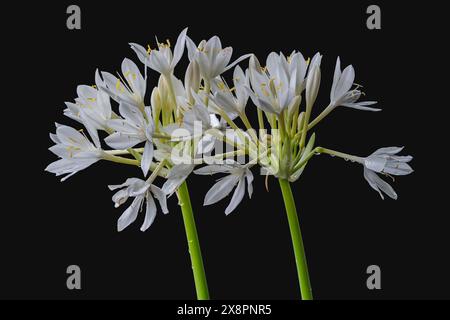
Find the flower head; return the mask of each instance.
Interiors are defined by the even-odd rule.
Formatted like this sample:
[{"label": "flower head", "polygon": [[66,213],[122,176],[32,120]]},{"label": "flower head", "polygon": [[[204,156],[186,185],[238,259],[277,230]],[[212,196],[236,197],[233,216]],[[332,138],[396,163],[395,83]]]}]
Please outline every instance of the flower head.
[{"label": "flower head", "polygon": [[330,103],[332,107],[343,106],[356,109],[368,111],[380,111],[381,109],[369,107],[368,106],[378,103],[375,101],[367,101],[357,102],[361,95],[361,91],[357,89],[350,89],[353,85],[355,77],[355,72],[352,65],[347,66],[342,72],[341,69],[340,58],[338,57],[337,59],[333,81],[332,88],[330,94]]},{"label": "flower head", "polygon": [[56,144],[48,149],[61,158],[47,166],[45,170],[55,174],[58,176],[68,174],[60,181],[64,181],[73,175],[98,161],[102,158],[102,150],[98,147],[91,143],[87,137],[78,131],[70,127],[62,125],[57,125],[56,134],[50,134],[50,138]]},{"label": "flower head", "polygon": [[214,79],[212,88],[214,93],[213,100],[216,105],[224,110],[228,114],[233,118],[238,115],[243,113],[247,104],[249,98],[249,94],[247,89],[250,85],[249,80],[249,73],[247,69],[245,73],[238,65],[234,70],[233,77],[233,81],[234,87],[230,89],[225,80],[218,78]]},{"label": "flower head", "polygon": [[146,203],[146,209],[145,218],[140,230],[145,231],[149,228],[155,219],[157,210],[154,198],[158,200],[163,213],[167,214],[168,212],[166,196],[162,190],[156,186],[138,178],[130,178],[120,185],[112,185],[108,186],[111,191],[121,189],[115,193],[112,198],[116,208],[118,207],[127,201],[129,197],[133,197],[134,199],[130,206],[125,210],[118,220],[117,228],[119,232],[123,230],[136,220],[138,214],[142,209],[145,200]]},{"label": "flower head", "polygon": [[228,175],[221,179],[214,185],[211,188],[206,195],[204,201],[204,206],[213,204],[221,200],[230,194],[233,189],[237,185],[230,202],[225,211],[225,214],[230,214],[238,205],[243,199],[245,192],[245,181],[247,181],[247,190],[250,199],[253,192],[253,188],[252,184],[253,180],[253,176],[249,165],[241,165],[233,161],[229,161],[223,165],[209,165],[196,170],[193,172],[199,175],[210,175],[218,173],[227,173]]},{"label": "flower head", "polygon": [[153,158],[154,149],[152,136],[154,131],[154,126],[150,107],[145,107],[143,114],[139,108],[122,102],[119,107],[120,113],[124,119],[113,119],[108,122],[108,126],[116,131],[108,136],[104,141],[111,147],[117,149],[128,149],[140,143],[145,142],[144,150],[141,162],[141,167],[145,176],[147,175]]},{"label": "flower head", "polygon": [[113,99],[119,103],[124,102],[138,107],[142,109],[145,105],[144,100],[147,85],[146,78],[143,77],[135,63],[129,59],[125,58],[122,63],[121,69],[122,73],[118,78],[107,72],[102,72],[101,75],[103,79],[99,86],[104,91]]},{"label": "flower head", "polygon": [[233,51],[232,47],[223,48],[219,37],[214,36],[207,41],[203,39],[198,46],[188,37],[186,37],[186,44],[188,51],[188,56],[190,61],[196,61],[199,66],[201,75],[207,82],[211,81],[215,78],[233,67],[238,63],[251,56],[250,54],[244,55],[240,57],[230,64],[231,57]]},{"label": "flower head", "polygon": [[98,70],[95,72],[96,86],[79,85],[77,88],[77,93],[78,97],[75,99],[75,103],[69,102],[65,103],[67,107],[64,111],[64,115],[83,124],[96,145],[100,144],[97,130],[101,130],[108,131],[107,121],[111,119],[112,113],[110,98],[105,92],[99,89],[102,83]]},{"label": "flower head", "polygon": [[362,162],[364,166],[364,177],[373,189],[379,192],[380,196],[384,199],[383,192],[393,199],[397,199],[397,195],[391,186],[380,178],[376,173],[379,173],[387,175],[407,175],[413,172],[413,170],[408,163],[414,158],[411,156],[398,156],[397,154],[403,150],[403,147],[389,147],[385,148],[380,148],[367,157],[362,159]]},{"label": "flower head", "polygon": [[184,51],[187,29],[186,27],[179,35],[175,45],[173,54],[170,46],[170,42],[164,43],[159,43],[157,39],[158,49],[146,49],[140,45],[135,43],[130,43],[131,48],[133,49],[142,63],[163,75],[168,76],[173,73],[174,69],[180,60],[182,56]]}]

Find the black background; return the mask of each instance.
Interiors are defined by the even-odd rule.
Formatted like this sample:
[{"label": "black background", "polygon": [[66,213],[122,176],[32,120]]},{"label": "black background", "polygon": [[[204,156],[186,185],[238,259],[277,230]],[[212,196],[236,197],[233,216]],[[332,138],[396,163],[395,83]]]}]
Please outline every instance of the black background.
[{"label": "black background", "polygon": [[[368,100],[377,99],[383,112],[373,113],[339,108],[316,128],[317,144],[357,155],[367,155],[382,146],[405,145],[405,153],[414,155],[412,175],[398,178],[393,186],[400,196],[397,201],[381,200],[364,179],[360,166],[322,155],[313,159],[294,188],[306,248],[314,294],[316,299],[352,299],[449,298],[448,209],[443,205],[448,190],[445,165],[445,126],[439,126],[448,105],[448,99],[436,104],[437,97],[446,93],[437,88],[439,81],[426,72],[445,73],[436,45],[442,40],[445,20],[438,16],[440,9],[429,3],[425,6],[408,2],[382,3],[382,30],[371,31],[366,28],[366,1],[313,2],[287,1],[275,3],[187,2],[75,2],[82,10],[82,30],[69,31],[66,27],[67,0],[29,5],[3,11],[16,17],[5,30],[4,67],[9,85],[4,87],[4,149],[2,156],[3,179],[1,233],[0,298],[40,298],[97,299],[101,298],[194,299],[195,293],[181,216],[175,198],[170,199],[170,215],[159,214],[152,227],[145,233],[139,232],[140,220],[121,233],[116,233],[116,222],[123,209],[114,209],[107,186],[141,174],[139,168],[128,168],[104,162],[98,163],[63,183],[43,169],[56,158],[46,149],[52,145],[47,133],[54,130],[54,122],[76,125],[62,115],[63,102],[75,99],[77,84],[93,84],[95,68],[115,73],[125,56],[139,63],[127,43],[154,44],[154,36],[174,42],[179,32],[188,25],[188,35],[196,42],[217,34],[225,45],[233,45],[235,57],[252,51],[262,60],[272,51],[291,52],[294,48],[311,57],[317,50],[323,54],[321,90],[314,114],[318,114],[328,101],[335,61],[339,54],[343,65],[354,64],[357,83],[363,84]],[[215,178],[191,176],[189,183],[212,299],[295,299],[299,297],[295,266],[284,207],[276,180],[270,179],[268,194],[264,187],[264,178],[257,176],[254,183],[255,192],[251,200],[247,199],[228,217],[223,213],[229,199],[209,207],[202,207],[203,198]],[[66,287],[66,267],[73,263],[82,268],[82,291],[69,291]],[[372,264],[380,265],[382,272],[382,291],[369,291],[366,287],[366,267]],[[150,71],[150,83],[155,85],[158,74]],[[185,64],[180,64],[175,72],[180,76]],[[256,109],[250,104],[249,114]]]}]

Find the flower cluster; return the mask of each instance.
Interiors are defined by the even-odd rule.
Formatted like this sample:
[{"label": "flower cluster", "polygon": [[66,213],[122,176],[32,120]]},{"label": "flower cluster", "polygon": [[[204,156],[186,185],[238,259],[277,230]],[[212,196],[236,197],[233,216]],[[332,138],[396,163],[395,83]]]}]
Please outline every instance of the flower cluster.
[{"label": "flower cluster", "polygon": [[[156,199],[163,212],[168,213],[166,199],[178,190],[190,174],[204,175],[223,174],[222,178],[215,183],[205,196],[204,205],[211,205],[233,193],[225,214],[231,213],[247,194],[252,195],[253,167],[259,165],[263,173],[292,182],[298,180],[309,161],[317,154],[324,153],[350,160],[363,166],[364,176],[371,188],[396,200],[396,192],[379,175],[405,175],[413,172],[408,163],[413,157],[397,155],[403,148],[393,147],[379,149],[367,157],[359,157],[314,145],[317,138],[311,130],[336,108],[344,107],[367,111],[380,111],[373,107],[375,101],[359,101],[362,95],[360,87],[354,84],[355,72],[351,65],[342,70],[339,57],[336,63],[329,103],[315,119],[311,117],[322,79],[321,68],[322,55],[318,52],[309,60],[296,50],[287,56],[282,53],[269,53],[264,65],[252,54],[243,55],[230,63],[233,51],[231,47],[223,48],[220,39],[215,36],[198,44],[189,38],[186,29],[180,33],[173,49],[169,41],[145,47],[135,43],[129,44],[142,65],[137,65],[130,59],[124,59],[117,76],[107,72],[95,71],[95,85],[79,85],[75,102],[67,102],[64,114],[84,126],[85,130],[79,130],[56,123],[56,134],[49,135],[55,144],[49,149],[60,158],[45,169],[59,176],[64,175],[63,180],[101,160],[140,167],[140,178],[132,177],[122,184],[109,186],[111,190],[118,190],[112,198],[117,208],[132,197],[132,203],[118,220],[118,231],[122,230],[135,221],[145,203],[145,218],[141,230],[146,230],[154,221],[156,214]],[[189,62],[183,79],[176,78],[173,72],[186,50]],[[159,74],[158,85],[150,90],[147,85],[148,68]],[[247,116],[248,112],[255,112],[258,123],[254,127]],[[229,69],[233,79],[227,82],[223,75]],[[157,177],[165,179],[161,187],[155,185]],[[248,67],[244,70],[237,63],[248,62]],[[101,142],[99,132],[106,136]],[[230,149],[223,153],[223,145]]]}]

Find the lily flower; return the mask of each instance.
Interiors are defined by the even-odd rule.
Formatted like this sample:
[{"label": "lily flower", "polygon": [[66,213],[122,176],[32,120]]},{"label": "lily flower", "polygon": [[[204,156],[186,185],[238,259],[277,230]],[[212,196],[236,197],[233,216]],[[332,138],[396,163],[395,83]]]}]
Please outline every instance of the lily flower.
[{"label": "lily flower", "polygon": [[144,204],[144,199],[146,202],[146,210],[144,222],[139,230],[146,231],[151,225],[155,219],[157,210],[154,198],[157,199],[164,214],[168,214],[167,201],[166,196],[160,188],[143,180],[136,178],[130,178],[120,185],[108,185],[109,189],[113,191],[119,189],[121,189],[114,194],[112,198],[116,208],[118,207],[127,201],[129,197],[134,197],[132,204],[125,210],[118,220],[117,226],[118,232],[122,231],[132,223],[135,221]]},{"label": "lily flower", "polygon": [[239,204],[243,199],[245,192],[245,179],[247,182],[247,190],[250,199],[253,191],[252,181],[253,183],[253,175],[250,169],[249,165],[242,165],[234,161],[230,163],[228,159],[228,163],[221,165],[209,165],[201,168],[194,171],[195,174],[204,175],[210,175],[218,173],[227,173],[230,174],[221,179],[215,184],[211,188],[207,193],[204,200],[204,205],[211,205],[221,200],[230,194],[233,189],[237,185],[230,202],[225,211],[226,215],[230,214]]},{"label": "lily flower", "polygon": [[380,111],[381,109],[369,107],[368,106],[378,103],[375,101],[367,101],[357,102],[361,95],[362,94],[360,90],[356,89],[350,90],[353,85],[355,77],[355,72],[352,65],[347,66],[342,72],[341,69],[340,58],[338,57],[337,59],[333,81],[332,88],[330,94],[330,105],[333,109],[338,106],[342,106],[366,111]]},{"label": "lily flower", "polygon": [[398,156],[397,154],[403,150],[403,147],[389,147],[385,148],[381,148],[377,150],[369,156],[365,158],[361,161],[364,166],[364,176],[368,183],[374,190],[378,191],[382,199],[385,199],[381,191],[385,193],[393,199],[397,199],[397,195],[391,186],[380,178],[376,173],[379,173],[387,175],[407,175],[413,172],[413,170],[408,163],[414,158],[411,156]]},{"label": "lily flower", "polygon": [[[224,110],[227,114],[231,114],[238,115],[243,113],[247,104],[249,98],[249,94],[246,88],[250,86],[249,77],[249,73],[247,69],[245,73],[238,65],[234,70],[233,77],[233,82],[234,86],[233,89],[230,89],[225,80],[216,78],[213,82],[213,89],[214,95],[212,99],[217,106]],[[232,94],[234,90],[235,94]]]},{"label": "lily flower", "polygon": [[108,126],[116,131],[103,140],[111,147],[117,149],[126,149],[131,148],[140,143],[145,142],[144,150],[141,161],[141,167],[144,174],[146,176],[149,170],[153,157],[154,151],[153,140],[154,126],[150,107],[144,107],[144,114],[136,107],[123,102],[119,106],[119,112],[124,119],[113,119],[108,122]]},{"label": "lily flower", "polygon": [[279,115],[281,113],[287,108],[299,103],[300,97],[293,88],[297,82],[297,78],[296,76],[289,79],[289,74],[281,58],[279,59],[272,54],[267,58],[267,63],[270,64],[270,70],[269,67],[263,69],[255,56],[251,56],[249,65],[251,86],[253,90],[250,90],[247,86],[247,90],[253,102],[257,107],[266,112]]},{"label": "lily flower", "polygon": [[105,91],[108,95],[118,103],[125,102],[143,109],[147,83],[146,82],[146,78],[143,77],[135,63],[126,57],[122,63],[121,67],[122,75],[119,74],[119,79],[110,73],[106,72],[101,72],[101,74],[103,79],[100,88]]},{"label": "lily flower", "polygon": [[56,134],[50,134],[50,138],[56,144],[48,149],[61,158],[47,166],[45,170],[59,176],[67,174],[61,181],[64,181],[78,172],[85,169],[91,165],[102,159],[102,151],[99,146],[96,146],[90,142],[88,138],[73,128],[63,125],[57,125]]},{"label": "lily flower", "polygon": [[202,40],[198,47],[187,35],[186,40],[186,44],[188,52],[189,61],[196,61],[199,66],[201,75],[207,82],[211,82],[215,78],[233,67],[240,62],[250,57],[252,54],[247,54],[240,57],[230,64],[231,57],[233,51],[232,47],[223,48],[219,37],[215,36],[211,37],[208,41]]},{"label": "lily flower", "polygon": [[102,82],[98,70],[97,70],[95,75],[96,81],[96,85],[94,86],[81,85],[77,87],[77,93],[78,97],[75,99],[75,103],[67,102],[65,103],[67,107],[64,111],[64,115],[83,124],[86,128],[89,134],[95,143],[99,144],[100,142],[97,130],[101,130],[108,131],[107,121],[111,119],[112,113],[110,99],[108,94],[98,89]]},{"label": "lily flower", "polygon": [[146,49],[140,45],[135,43],[130,43],[131,48],[137,55],[140,61],[147,66],[165,76],[169,76],[173,73],[174,69],[180,60],[183,54],[186,40],[187,27],[179,35],[174,48],[173,54],[169,42],[166,44],[162,43],[158,43],[158,49]]}]

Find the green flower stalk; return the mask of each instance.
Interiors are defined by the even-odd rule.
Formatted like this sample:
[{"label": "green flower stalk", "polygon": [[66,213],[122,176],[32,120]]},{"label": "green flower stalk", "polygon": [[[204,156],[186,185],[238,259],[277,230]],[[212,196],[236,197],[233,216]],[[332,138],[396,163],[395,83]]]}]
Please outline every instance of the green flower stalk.
[{"label": "green flower stalk", "polygon": [[313,298],[306,256],[297,213],[295,202],[290,185],[289,181],[283,179],[279,179],[279,182],[285,205],[291,235],[295,258],[301,293],[303,300],[312,300]]}]

